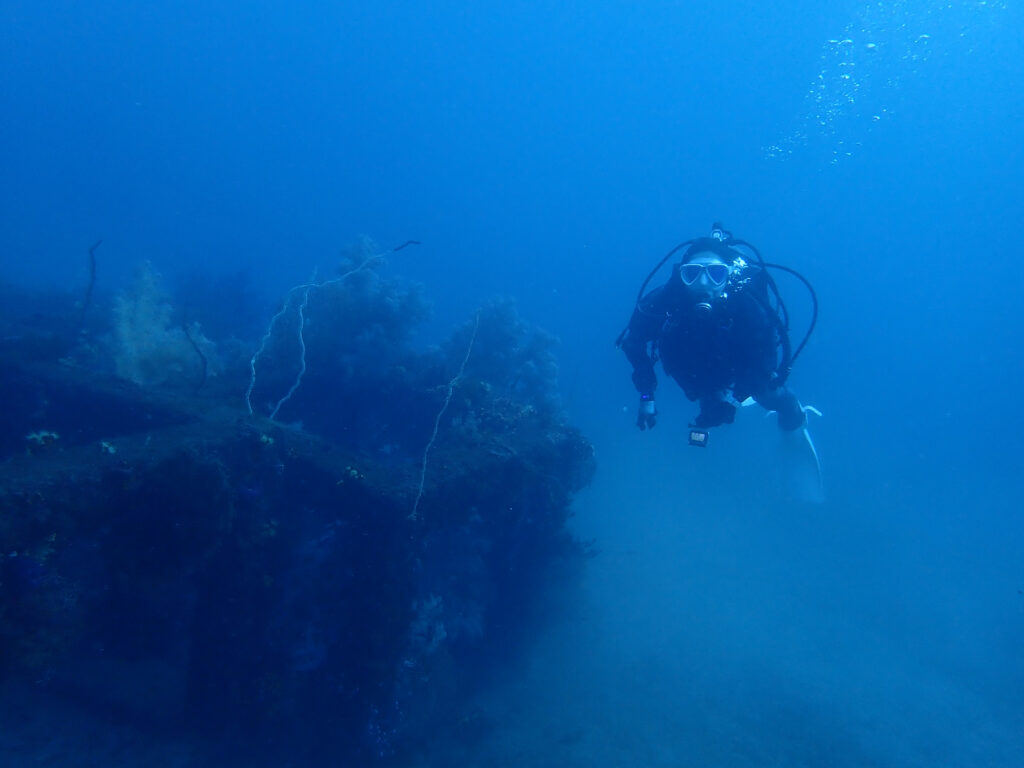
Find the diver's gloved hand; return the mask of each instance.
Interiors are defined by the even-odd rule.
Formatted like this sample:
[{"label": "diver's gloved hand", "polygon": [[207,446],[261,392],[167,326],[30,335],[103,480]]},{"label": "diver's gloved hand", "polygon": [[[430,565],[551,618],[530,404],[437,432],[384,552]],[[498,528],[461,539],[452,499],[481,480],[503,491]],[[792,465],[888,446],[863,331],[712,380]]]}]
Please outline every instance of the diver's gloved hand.
[{"label": "diver's gloved hand", "polygon": [[648,428],[652,428],[656,425],[657,417],[657,411],[654,399],[647,396],[641,396],[641,401],[638,411],[637,424],[638,428],[642,431]]},{"label": "diver's gloved hand", "polygon": [[727,401],[718,399],[701,399],[700,404],[700,411],[694,422],[693,426],[703,429],[714,427],[724,424],[732,424],[735,418],[736,407]]}]

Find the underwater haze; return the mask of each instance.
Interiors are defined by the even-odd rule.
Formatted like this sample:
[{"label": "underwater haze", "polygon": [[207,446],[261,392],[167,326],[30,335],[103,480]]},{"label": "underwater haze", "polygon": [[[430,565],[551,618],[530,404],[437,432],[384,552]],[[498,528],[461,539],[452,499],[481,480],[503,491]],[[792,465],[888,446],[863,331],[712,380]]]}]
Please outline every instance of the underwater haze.
[{"label": "underwater haze", "polygon": [[[266,2],[5,0],[0,7],[0,281],[19,290],[82,292],[89,281],[89,249],[96,241],[96,292],[118,296],[147,261],[177,291],[244,282],[254,308],[225,291],[220,322],[254,348],[290,287],[337,276],[343,252],[369,237],[381,251],[415,240],[387,257],[384,275],[421,284],[432,311],[414,341],[430,349],[491,298],[513,299],[521,317],[557,336],[560,408],[594,445],[597,473],[573,503],[573,532],[594,547],[579,583],[550,585],[554,606],[521,655],[496,658],[474,705],[488,725],[463,739],[404,752],[408,765],[525,766],[1024,766],[1024,530],[1022,301],[1024,9],[1020,3],[961,0],[642,2]],[[707,234],[716,220],[812,282],[821,306],[817,326],[788,383],[803,401],[822,412],[809,423],[823,465],[826,501],[815,505],[793,501],[780,486],[775,424],[750,407],[700,449],[685,444],[696,407],[663,375],[657,428],[640,433],[630,367],[614,343],[650,270],[676,243]],[[117,749],[84,738],[50,758],[53,765],[131,764]],[[780,275],[797,339],[810,323],[811,305],[799,280]],[[0,749],[19,755],[8,727]]]}]

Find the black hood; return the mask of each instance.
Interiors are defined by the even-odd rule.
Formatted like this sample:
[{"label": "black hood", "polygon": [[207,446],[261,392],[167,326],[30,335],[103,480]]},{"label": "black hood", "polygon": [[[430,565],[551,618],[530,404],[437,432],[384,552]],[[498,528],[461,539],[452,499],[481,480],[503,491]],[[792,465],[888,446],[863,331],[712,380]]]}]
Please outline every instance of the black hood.
[{"label": "black hood", "polygon": [[727,263],[732,264],[740,254],[735,250],[729,247],[723,242],[711,237],[697,238],[687,249],[682,259],[681,263],[686,263],[696,256],[701,253],[713,253],[721,258]]}]

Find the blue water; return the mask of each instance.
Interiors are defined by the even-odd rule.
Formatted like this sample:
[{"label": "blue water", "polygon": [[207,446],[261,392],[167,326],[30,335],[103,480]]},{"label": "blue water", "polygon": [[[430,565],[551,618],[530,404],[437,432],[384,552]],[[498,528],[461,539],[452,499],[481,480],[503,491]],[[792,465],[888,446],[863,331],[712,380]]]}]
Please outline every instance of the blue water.
[{"label": "blue water", "polygon": [[[341,249],[364,233],[386,248],[412,238],[423,242],[390,258],[388,273],[422,282],[435,311],[420,343],[435,343],[490,296],[514,297],[523,316],[559,335],[562,394],[569,416],[594,442],[600,467],[593,486],[577,500],[575,526],[600,549],[583,587],[535,649],[526,674],[494,686],[481,704],[500,727],[461,756],[466,765],[1017,766],[1024,764],[1024,594],[1020,382],[1022,170],[1023,8],[1008,2],[687,2],[323,3],[7,0],[0,7],[0,278],[76,291],[87,281],[85,250],[99,237],[101,285],[116,291],[147,258],[167,277],[248,272],[268,306],[290,286],[335,269]],[[791,379],[793,390],[824,413],[811,424],[825,467],[828,501],[817,508],[793,505],[777,490],[772,426],[748,412],[702,453],[682,444],[694,407],[664,384],[658,429],[638,434],[628,366],[612,344],[648,271],[676,242],[704,234],[715,219],[812,280],[822,303],[818,328]],[[796,281],[783,284],[799,328],[809,314]]]}]

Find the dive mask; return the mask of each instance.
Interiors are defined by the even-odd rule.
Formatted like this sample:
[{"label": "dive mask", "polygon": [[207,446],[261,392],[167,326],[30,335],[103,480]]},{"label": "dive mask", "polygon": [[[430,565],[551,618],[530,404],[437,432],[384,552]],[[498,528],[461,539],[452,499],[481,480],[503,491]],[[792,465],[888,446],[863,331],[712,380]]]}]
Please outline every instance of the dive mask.
[{"label": "dive mask", "polygon": [[679,275],[684,285],[691,286],[699,280],[702,273],[706,273],[709,281],[717,287],[724,285],[731,274],[731,269],[729,265],[720,263],[703,264],[699,263],[686,263],[679,266]]}]

